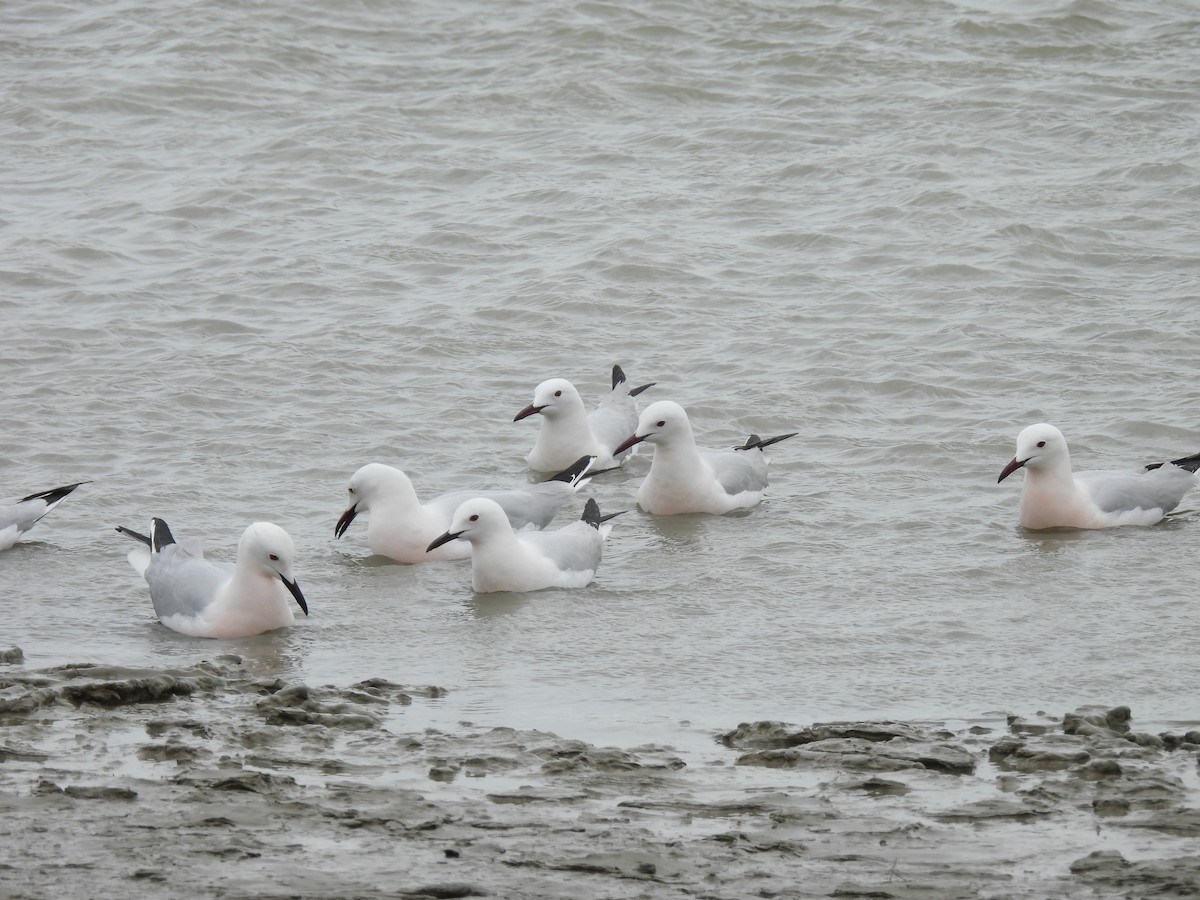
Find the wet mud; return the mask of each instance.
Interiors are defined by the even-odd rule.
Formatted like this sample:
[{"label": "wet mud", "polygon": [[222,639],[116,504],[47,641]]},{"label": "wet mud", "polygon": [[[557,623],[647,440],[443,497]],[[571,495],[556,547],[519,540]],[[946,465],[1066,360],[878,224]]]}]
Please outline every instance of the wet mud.
[{"label": "wet mud", "polygon": [[666,746],[603,747],[544,732],[468,726],[450,732],[406,728],[404,709],[414,703],[437,703],[444,690],[374,679],[343,687],[291,684],[228,655],[187,669],[136,670],[84,664],[31,671],[15,647],[0,656],[0,897],[241,897],[776,898],[810,897],[939,898],[1200,896],[1200,730],[1139,732],[1127,707],[1099,707],[952,729],[938,723],[744,723],[715,736],[711,754],[685,756]]}]

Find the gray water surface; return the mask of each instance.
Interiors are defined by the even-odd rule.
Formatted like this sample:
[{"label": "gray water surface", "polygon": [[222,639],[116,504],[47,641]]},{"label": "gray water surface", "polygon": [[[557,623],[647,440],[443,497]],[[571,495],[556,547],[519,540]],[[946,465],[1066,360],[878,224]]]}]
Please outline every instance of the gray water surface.
[{"label": "gray water surface", "polygon": [[[1131,465],[1200,451],[1198,281],[1200,15],[1189,2],[903,2],[843,5],[778,2],[358,3],[13,2],[0,11],[0,138],[5,149],[0,202],[0,495],[91,479],[0,562],[0,644],[21,646],[31,667],[81,660],[171,666],[231,651],[291,679],[344,685],[370,676],[447,687],[446,700],[411,710],[414,724],[496,723],[624,744],[643,739],[699,746],[712,730],[759,717],[804,722],[839,717],[974,718],[1127,702],[1140,725],[1199,719],[1195,498],[1164,525],[1096,533],[1024,534],[1015,523],[1020,476],[995,484],[1023,425],[1047,419],[1065,431],[1078,468]],[[767,501],[746,515],[653,519],[633,509],[648,454],[590,487],[605,511],[621,509],[596,582],[586,590],[472,596],[466,564],[402,566],[368,563],[363,525],[333,540],[350,473],[372,460],[404,468],[423,493],[521,482],[537,421],[511,422],[541,379],[561,375],[598,400],[613,363],[689,410],[702,443],[732,447],[750,433],[801,432],[775,449]],[[202,642],[162,628],[112,526],[142,527],[155,514],[227,559],[248,522],[268,518],[290,531],[312,616],[295,629],[244,641]]]}]

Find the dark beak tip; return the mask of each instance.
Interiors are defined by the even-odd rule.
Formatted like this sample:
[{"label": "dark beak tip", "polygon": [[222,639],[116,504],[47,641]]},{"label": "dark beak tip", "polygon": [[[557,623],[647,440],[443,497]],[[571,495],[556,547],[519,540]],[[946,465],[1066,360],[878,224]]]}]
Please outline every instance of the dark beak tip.
[{"label": "dark beak tip", "polygon": [[1019,461],[1014,457],[1004,468],[1001,472],[996,482],[999,483],[1003,481],[1016,470],[1024,466],[1024,461]]},{"label": "dark beak tip", "polygon": [[613,450],[613,454],[615,455],[629,449],[635,445],[645,440],[645,437],[634,434],[624,441]]},{"label": "dark beak tip", "polygon": [[541,407],[537,407],[533,405],[529,405],[522,409],[515,415],[513,420],[514,422],[522,420],[541,411]]},{"label": "dark beak tip", "polygon": [[446,532],[433,540],[428,546],[426,550],[427,553],[455,539],[459,538],[460,533],[454,533]]},{"label": "dark beak tip", "polygon": [[281,580],[284,584],[306,616],[306,618],[309,614],[308,606],[301,590],[297,582],[288,580],[280,575]]},{"label": "dark beak tip", "polygon": [[334,533],[336,538],[340,538],[344,535],[355,518],[357,514],[357,507],[351,507],[344,512],[335,525]]}]

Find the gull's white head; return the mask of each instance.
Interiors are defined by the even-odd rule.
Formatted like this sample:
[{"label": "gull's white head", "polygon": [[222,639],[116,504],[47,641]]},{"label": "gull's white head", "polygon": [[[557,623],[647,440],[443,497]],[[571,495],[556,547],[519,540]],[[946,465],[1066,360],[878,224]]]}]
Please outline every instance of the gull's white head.
[{"label": "gull's white head", "polygon": [[640,414],[635,434],[626,440],[614,450],[614,455],[644,441],[658,445],[669,444],[692,439],[692,429],[686,411],[678,404],[672,401],[664,400],[650,404]]},{"label": "gull's white head", "polygon": [[427,553],[452,540],[460,539],[473,542],[497,530],[508,530],[511,534],[511,525],[506,514],[499,504],[488,498],[474,498],[461,503],[453,517],[448,531],[430,543]]},{"label": "gull's white head", "polygon": [[1024,428],[1017,437],[1015,457],[1004,467],[997,481],[1002,481],[1019,468],[1026,468],[1037,470],[1060,464],[1066,461],[1069,467],[1069,453],[1065,438],[1059,429],[1047,423],[1038,423]]},{"label": "gull's white head", "polygon": [[539,413],[550,419],[572,410],[579,410],[583,408],[582,399],[573,385],[565,379],[557,378],[542,382],[534,390],[533,402],[515,415],[514,422]]},{"label": "gull's white head", "polygon": [[272,523],[256,522],[246,528],[239,542],[238,551],[238,566],[247,566],[268,577],[278,577],[292,595],[304,613],[308,614],[307,604],[294,577],[293,570],[295,550],[293,541],[284,529]]},{"label": "gull's white head", "polygon": [[349,500],[348,506],[335,526],[335,537],[342,537],[358,513],[370,511],[372,502],[377,502],[385,496],[395,499],[411,499],[415,501],[415,492],[409,477],[401,470],[383,464],[373,463],[362,467],[353,474],[347,489]]}]

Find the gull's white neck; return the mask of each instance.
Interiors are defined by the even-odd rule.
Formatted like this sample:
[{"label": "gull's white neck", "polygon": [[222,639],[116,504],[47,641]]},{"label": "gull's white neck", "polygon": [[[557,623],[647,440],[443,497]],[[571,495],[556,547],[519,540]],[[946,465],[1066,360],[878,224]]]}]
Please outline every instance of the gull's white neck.
[{"label": "gull's white neck", "polygon": [[1099,511],[1073,477],[1069,454],[1065,452],[1050,459],[1041,461],[1035,466],[1026,466],[1020,504],[1020,521],[1023,527],[1035,530],[1056,527],[1096,528]]}]

